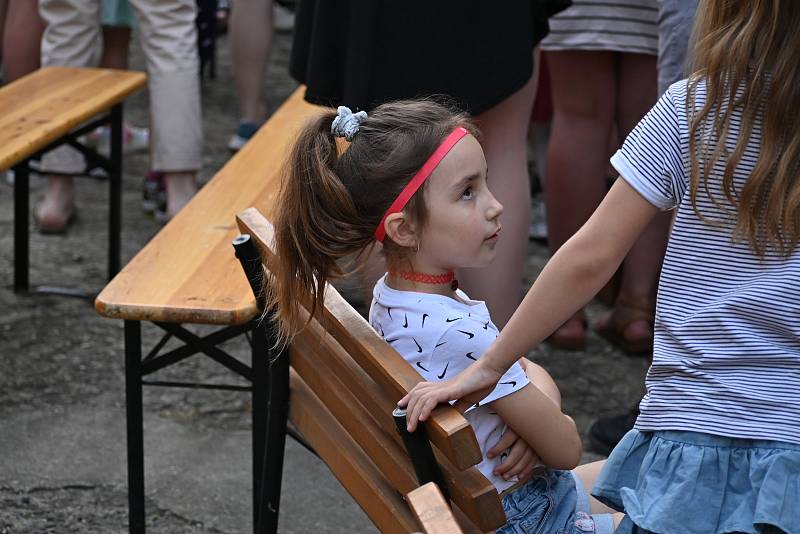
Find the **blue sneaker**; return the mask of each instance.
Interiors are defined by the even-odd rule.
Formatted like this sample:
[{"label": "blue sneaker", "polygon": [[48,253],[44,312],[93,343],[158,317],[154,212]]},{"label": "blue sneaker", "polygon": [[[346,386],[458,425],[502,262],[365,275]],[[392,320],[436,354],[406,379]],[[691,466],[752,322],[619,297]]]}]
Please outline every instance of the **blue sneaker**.
[{"label": "blue sneaker", "polygon": [[241,149],[252,137],[261,126],[252,122],[240,122],[235,133],[229,141],[228,146],[229,150],[235,152]]}]

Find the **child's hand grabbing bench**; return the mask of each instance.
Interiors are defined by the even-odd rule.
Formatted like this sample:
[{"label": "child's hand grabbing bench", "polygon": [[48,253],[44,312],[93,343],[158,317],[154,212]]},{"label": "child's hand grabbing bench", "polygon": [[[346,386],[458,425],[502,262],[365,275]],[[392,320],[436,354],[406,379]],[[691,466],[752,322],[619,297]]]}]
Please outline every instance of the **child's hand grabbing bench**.
[{"label": "child's hand grabbing bench", "polygon": [[[418,529],[411,511],[400,495],[406,495],[423,528],[431,532],[453,532],[457,528],[429,488],[419,488],[418,476],[427,477],[426,466],[410,459],[391,414],[397,401],[420,380],[419,374],[373,330],[370,325],[329,285],[326,289],[325,307],[277,358],[289,362],[290,402],[288,417],[300,434],[317,452],[377,526],[383,531],[407,532]],[[445,492],[453,499],[455,516],[464,531],[488,531],[503,525],[506,519],[495,487],[473,466],[481,460],[481,453],[471,427],[452,407],[438,407],[426,424],[430,440],[436,447],[433,475],[440,468]],[[267,268],[274,255],[271,249],[272,226],[258,211],[251,208],[236,216],[240,230],[252,237]],[[275,450],[267,452],[268,461],[282,461],[282,439]],[[279,434],[286,429],[279,426],[269,430]],[[272,444],[277,438],[272,434],[266,440]],[[265,320],[262,326],[269,331],[269,322]],[[264,480],[265,485],[275,484],[274,480]],[[273,369],[279,368],[281,363],[273,362]],[[257,288],[258,280],[250,280]],[[272,401],[280,406],[280,398]],[[239,251],[240,260],[247,261]]]}]

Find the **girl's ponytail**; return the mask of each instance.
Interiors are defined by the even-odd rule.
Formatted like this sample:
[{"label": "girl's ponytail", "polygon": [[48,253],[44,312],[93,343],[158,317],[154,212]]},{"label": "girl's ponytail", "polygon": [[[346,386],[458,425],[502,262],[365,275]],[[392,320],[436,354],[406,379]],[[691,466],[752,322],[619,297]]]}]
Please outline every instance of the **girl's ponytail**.
[{"label": "girl's ponytail", "polygon": [[274,311],[279,334],[279,343],[285,343],[304,326],[298,305],[302,295],[311,294],[313,298],[311,316],[322,303],[325,285],[328,279],[341,277],[343,273],[337,261],[367,247],[372,241],[370,236],[358,222],[359,218],[352,197],[335,172],[338,155],[337,142],[330,130],[337,113],[326,113],[312,121],[302,130],[292,150],[282,178],[274,220],[275,234],[275,250],[278,260],[272,267],[272,279],[264,286],[268,308]]},{"label": "girl's ponytail", "polygon": [[[333,111],[324,113],[307,124],[298,137],[285,167],[274,216],[276,261],[271,267],[273,276],[263,284],[268,309],[274,311],[279,343],[284,345],[305,326],[300,304],[305,295],[312,295],[311,316],[322,306],[326,281],[346,275],[338,262],[344,258],[369,252],[375,243],[374,233],[385,212],[415,174],[446,137],[459,125],[478,135],[467,116],[431,100],[387,102],[378,107],[365,119],[363,114],[348,115],[337,130],[353,141],[339,145],[331,130],[334,119],[340,116]],[[407,204],[405,210],[421,229],[426,223],[427,211],[422,193],[424,186]],[[395,263],[404,259],[408,252],[387,237],[382,243],[387,262]],[[353,127],[355,117],[359,124]]]}]

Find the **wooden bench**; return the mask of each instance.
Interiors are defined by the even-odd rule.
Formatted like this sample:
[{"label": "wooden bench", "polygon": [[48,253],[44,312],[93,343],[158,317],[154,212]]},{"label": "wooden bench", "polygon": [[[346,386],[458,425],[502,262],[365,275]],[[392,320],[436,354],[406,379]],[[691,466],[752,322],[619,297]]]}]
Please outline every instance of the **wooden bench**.
[{"label": "wooden bench", "polygon": [[[124,321],[126,401],[130,532],[145,531],[142,390],[143,385],[236,389],[249,391],[252,395],[253,461],[253,524],[257,527],[267,423],[266,409],[270,383],[270,371],[265,356],[269,347],[263,327],[258,329],[259,307],[249,284],[231,250],[231,242],[239,233],[234,219],[237,214],[252,206],[267,216],[271,215],[281,167],[295,133],[319,108],[304,102],[301,87],[278,109],[248,144],[219,171],[198,193],[117,275],[96,298],[95,306],[100,315]],[[205,354],[249,382],[250,386],[211,386],[192,383],[147,379],[149,375],[197,354]],[[252,358],[249,366],[225,352],[221,344],[230,339],[252,331]],[[142,358],[141,321],[151,321],[166,333]],[[440,448],[451,448],[450,456],[461,454],[467,458],[454,461],[460,469],[475,463],[477,450],[451,441],[451,446],[440,440]],[[447,435],[453,420],[435,418],[431,428],[432,439]],[[220,325],[219,329],[201,337],[191,331],[191,324]],[[178,338],[184,345],[169,351],[163,348],[169,337]],[[455,413],[459,425],[465,426],[465,420]]]},{"label": "wooden bench", "polygon": [[[284,373],[287,384],[282,386],[273,375],[273,386],[279,391],[288,391],[289,405],[288,418],[383,532],[410,532],[416,528],[415,518],[401,497],[417,490],[420,483],[438,483],[452,499],[458,524],[466,532],[485,532],[505,524],[505,515],[495,487],[474,467],[482,458],[474,433],[464,418],[449,406],[439,407],[425,427],[437,451],[433,456],[424,431],[409,435],[405,430],[405,417],[393,419],[392,414],[398,400],[420,381],[420,375],[370,327],[331,285],[326,288],[325,307],[281,354],[272,354],[271,375]],[[245,252],[247,237],[237,239],[237,254],[244,264],[263,261],[267,270],[275,258],[271,246],[273,234],[271,225],[256,209],[248,209],[237,217],[239,229],[257,244],[259,252]],[[283,453],[280,424],[272,422],[286,417],[282,409],[287,399],[271,397],[270,401],[269,428],[267,458],[278,463]],[[428,498],[419,498],[427,510],[439,510],[421,516],[437,516],[437,527],[447,532],[459,531],[453,520],[441,517],[448,507],[428,501],[436,496],[436,485],[424,491]],[[262,510],[272,510],[280,497],[280,479],[265,481],[265,488],[276,483],[279,487],[261,505]],[[245,268],[254,291],[257,295],[264,270]],[[271,346],[275,342],[272,326],[267,321],[262,325]],[[310,295],[296,295],[298,301],[310,302]],[[266,471],[280,473],[280,465]]]},{"label": "wooden bench", "polygon": [[[36,71],[0,89],[0,170],[14,168],[14,291],[27,291],[29,285],[28,270],[29,248],[29,185],[30,161],[59,146],[69,145],[83,153],[87,162],[86,169],[77,175],[86,175],[98,168],[104,170],[109,179],[110,195],[108,273],[109,280],[120,270],[120,255],[122,148],[122,102],[129,95],[146,84],[146,75],[140,72],[67,67],[47,67]],[[106,157],[79,143],[79,137],[104,124],[111,125],[111,155]],[[106,113],[103,117],[91,120],[97,116]]]}]

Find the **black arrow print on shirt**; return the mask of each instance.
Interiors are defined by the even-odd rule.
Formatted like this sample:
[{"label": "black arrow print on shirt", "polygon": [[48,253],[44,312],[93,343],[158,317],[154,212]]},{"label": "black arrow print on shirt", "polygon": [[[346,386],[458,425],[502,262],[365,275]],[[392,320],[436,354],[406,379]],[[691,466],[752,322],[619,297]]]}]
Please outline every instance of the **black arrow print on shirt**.
[{"label": "black arrow print on shirt", "polygon": [[407,314],[404,314],[404,321],[403,328],[408,328],[408,323]]},{"label": "black arrow print on shirt", "polygon": [[488,325],[490,321],[491,320],[487,320],[487,322],[483,325],[483,329],[486,330],[488,329]]},{"label": "black arrow print on shirt", "polygon": [[445,344],[446,344],[446,342],[442,342],[435,345],[435,348],[437,348]]},{"label": "black arrow print on shirt", "polygon": [[462,319],[462,317],[458,317],[456,318],[446,318],[446,323],[448,323],[456,321]]},{"label": "black arrow print on shirt", "polygon": [[390,344],[396,341],[398,341],[399,338],[393,338],[391,339],[385,339],[386,342]]},{"label": "black arrow print on shirt", "polygon": [[379,326],[380,333],[381,337],[384,337],[385,339],[385,335],[383,330],[381,326]]},{"label": "black arrow print on shirt", "polygon": [[422,353],[422,349],[418,342],[412,336],[412,339],[416,345],[417,347],[417,351],[418,353]]},{"label": "black arrow print on shirt", "polygon": [[468,336],[469,339],[472,339],[475,335],[476,334],[472,333],[466,331],[458,330],[460,332]]},{"label": "black arrow print on shirt", "polygon": [[389,317],[393,320],[391,313],[391,309],[392,309],[391,307],[387,307],[387,312]]},{"label": "black arrow print on shirt", "polygon": [[424,368],[421,364],[421,362],[416,362],[416,364],[418,367],[426,372],[429,372],[428,369]]},{"label": "black arrow print on shirt", "polygon": [[443,370],[441,375],[437,375],[437,376],[440,380],[443,379],[446,373],[447,369],[449,365],[449,362],[448,362]]},{"label": "black arrow print on shirt", "polygon": [[473,352],[468,352],[466,355],[466,357],[474,361],[478,361],[477,360],[473,355]]},{"label": "black arrow print on shirt", "polygon": [[424,328],[425,319],[429,316],[427,313],[424,313],[422,317],[422,326],[420,327]]},{"label": "black arrow print on shirt", "polygon": [[508,382],[501,382],[500,384],[506,385],[510,385],[511,387],[515,387],[517,382],[515,381],[510,381]]}]

